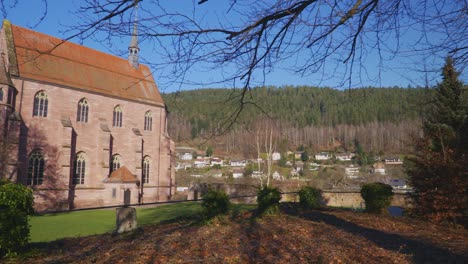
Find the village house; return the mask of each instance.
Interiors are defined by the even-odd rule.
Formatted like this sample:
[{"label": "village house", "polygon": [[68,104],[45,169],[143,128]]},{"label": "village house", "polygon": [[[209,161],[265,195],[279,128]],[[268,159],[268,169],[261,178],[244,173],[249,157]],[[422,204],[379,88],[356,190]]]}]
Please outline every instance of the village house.
[{"label": "village house", "polygon": [[315,159],[319,161],[325,160],[329,160],[331,157],[331,155],[327,152],[321,152],[315,155]]},{"label": "village house", "polygon": [[220,165],[218,166],[223,166],[223,160],[221,158],[213,157],[211,160],[211,166]]},{"label": "village house", "polygon": [[388,157],[384,159],[385,163],[386,164],[395,165],[399,165],[403,164],[403,161],[398,157]]},{"label": "village house", "polygon": [[230,166],[233,167],[246,167],[247,163],[245,160],[231,160],[230,162]]},{"label": "village house", "polygon": [[277,161],[281,159],[281,154],[278,152],[273,152],[272,155],[272,159],[273,161]]},{"label": "village house", "polygon": [[191,160],[193,159],[193,155],[190,153],[181,153],[183,154],[179,154],[179,159],[182,160],[186,160],[184,161]]},{"label": "village house", "polygon": [[233,169],[232,174],[233,178],[240,178],[244,176],[244,172],[243,169],[238,168],[234,168],[236,169]]},{"label": "village house", "polygon": [[336,160],[341,161],[351,161],[353,157],[353,154],[349,153],[337,153],[335,156]]},{"label": "village house", "polygon": [[194,164],[193,162],[195,168],[202,168],[206,167],[210,165],[210,158],[208,157],[203,157],[199,156],[194,162]]},{"label": "village house", "polygon": [[372,167],[371,172],[374,174],[379,174],[384,175],[386,174],[385,165],[381,162],[376,162],[378,163],[374,163]]},{"label": "village house", "polygon": [[280,181],[284,180],[283,179],[283,177],[278,173],[280,172],[276,171],[272,174],[272,179]]},{"label": "village house", "polygon": [[355,165],[351,165],[345,168],[345,175],[349,178],[353,179],[354,178],[358,178],[359,174],[359,167],[353,166]]},{"label": "village house", "polygon": [[167,132],[167,110],[149,68],[138,63],[139,49],[135,26],[129,48],[129,58],[125,59],[111,55],[47,35],[14,25],[4,20],[0,34],[0,51],[2,58],[0,65],[0,95],[0,122],[1,137],[11,145],[7,162],[6,177],[15,182],[30,186],[34,192],[36,210],[58,210],[123,204],[124,198],[131,203],[167,201],[174,192],[174,169],[172,165],[174,154],[174,144]]}]

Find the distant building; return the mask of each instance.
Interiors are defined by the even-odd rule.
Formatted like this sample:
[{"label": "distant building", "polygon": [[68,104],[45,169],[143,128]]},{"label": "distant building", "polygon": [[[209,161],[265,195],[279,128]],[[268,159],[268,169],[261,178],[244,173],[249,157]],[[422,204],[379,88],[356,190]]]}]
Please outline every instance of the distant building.
[{"label": "distant building", "polygon": [[280,181],[284,179],[283,178],[278,172],[279,171],[275,171],[272,175],[272,179]]},{"label": "distant building", "polygon": [[213,157],[211,160],[211,166],[220,165],[218,166],[223,166],[223,160],[221,158]]},{"label": "distant building", "polygon": [[347,177],[352,179],[353,178],[358,178],[359,174],[359,167],[353,166],[355,165],[350,165],[350,166],[345,168],[345,174]]},{"label": "distant building", "polygon": [[393,187],[391,188],[398,189],[404,189],[408,188],[408,186],[406,182],[406,181],[399,179],[392,179],[389,184]]},{"label": "distant building", "polygon": [[373,172],[371,173],[384,175],[386,174],[385,165],[381,162],[376,162],[378,163],[374,163],[371,170]]},{"label": "distant building", "polygon": [[233,174],[232,172],[233,178],[240,178],[244,176],[244,172],[243,169],[241,169],[235,168],[237,169],[233,169]]},{"label": "distant building", "polygon": [[387,164],[399,165],[403,164],[403,162],[399,157],[388,157],[384,159],[386,165]]},{"label": "distant building", "polygon": [[353,154],[349,153],[339,153],[335,155],[336,159],[336,160],[343,161],[351,161],[353,157]]},{"label": "distant building", "polygon": [[245,160],[231,160],[230,162],[230,166],[233,167],[245,167],[247,163]]},{"label": "distant building", "polygon": [[209,158],[200,157],[196,157],[198,158],[194,161],[194,167],[197,168],[201,168],[209,166],[210,162]]},{"label": "distant building", "polygon": [[179,159],[182,160],[191,160],[193,159],[193,155],[190,153],[183,153],[179,155]]},{"label": "distant building", "polygon": [[278,152],[273,152],[272,155],[272,159],[273,161],[277,161],[281,159],[281,154]]},{"label": "distant building", "polygon": [[320,161],[323,160],[328,160],[332,157],[331,156],[328,152],[323,152],[319,153],[315,155],[315,159]]}]

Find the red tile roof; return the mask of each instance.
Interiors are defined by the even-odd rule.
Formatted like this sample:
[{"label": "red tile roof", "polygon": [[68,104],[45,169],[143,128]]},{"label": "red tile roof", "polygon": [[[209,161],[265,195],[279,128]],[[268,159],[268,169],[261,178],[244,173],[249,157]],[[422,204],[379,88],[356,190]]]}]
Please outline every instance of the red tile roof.
[{"label": "red tile roof", "polygon": [[140,65],[138,69],[131,66],[127,60],[89,48],[11,24],[7,21],[3,23],[3,28],[11,26],[13,38],[13,43],[8,43],[8,49],[12,49],[11,45],[14,45],[19,77],[67,86],[103,94],[159,105],[164,103],[155,83],[150,70],[146,65]]},{"label": "red tile roof", "polygon": [[138,180],[135,175],[134,175],[124,166],[123,166],[118,169],[112,172],[110,176],[105,181],[105,182],[110,183],[123,183],[127,182],[131,183],[139,181]]}]

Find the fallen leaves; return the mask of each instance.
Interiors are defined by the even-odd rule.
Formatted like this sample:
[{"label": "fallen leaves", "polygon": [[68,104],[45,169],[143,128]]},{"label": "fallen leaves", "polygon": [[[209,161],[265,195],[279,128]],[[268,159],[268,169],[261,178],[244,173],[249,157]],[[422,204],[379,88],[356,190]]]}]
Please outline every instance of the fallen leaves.
[{"label": "fallen leaves", "polygon": [[295,213],[284,210],[279,216],[268,216],[256,221],[252,219],[252,213],[244,213],[232,220],[208,225],[201,225],[184,222],[177,222],[154,226],[145,227],[134,235],[103,235],[63,240],[34,246],[42,253],[20,261],[28,263],[149,263],[207,263],[397,263],[432,262],[444,263],[453,262],[467,263],[467,232],[463,230],[455,230],[409,219],[386,216],[377,216],[341,210],[314,211]]}]

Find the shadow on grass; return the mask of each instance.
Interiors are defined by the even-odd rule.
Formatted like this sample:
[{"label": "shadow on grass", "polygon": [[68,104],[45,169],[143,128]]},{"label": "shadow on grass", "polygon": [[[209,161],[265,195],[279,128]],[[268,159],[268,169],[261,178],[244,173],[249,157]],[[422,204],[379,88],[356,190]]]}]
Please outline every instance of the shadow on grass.
[{"label": "shadow on grass", "polygon": [[285,204],[281,208],[284,213],[305,219],[311,221],[320,223],[321,222],[343,230],[354,235],[360,236],[374,243],[378,246],[385,249],[406,254],[412,256],[413,263],[468,263],[468,256],[454,253],[425,241],[412,239],[401,235],[389,233],[374,229],[363,227],[348,221],[342,219],[332,214],[327,214],[326,210],[321,211],[311,210],[302,212],[298,210],[295,205]]}]

